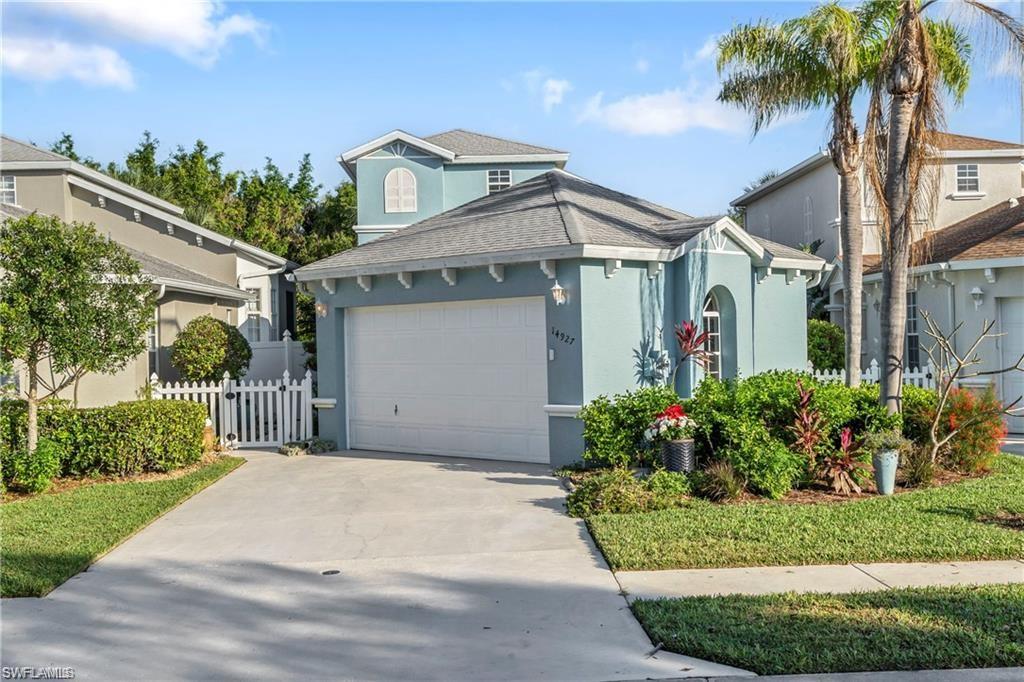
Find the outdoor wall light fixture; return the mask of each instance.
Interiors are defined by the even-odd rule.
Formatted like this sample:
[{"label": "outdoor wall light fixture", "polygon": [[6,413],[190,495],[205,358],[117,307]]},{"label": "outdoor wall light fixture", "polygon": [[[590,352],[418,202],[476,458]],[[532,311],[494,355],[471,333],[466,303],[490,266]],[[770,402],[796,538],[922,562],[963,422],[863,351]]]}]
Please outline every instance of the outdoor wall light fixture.
[{"label": "outdoor wall light fixture", "polygon": [[563,287],[559,285],[558,281],[556,280],[551,290],[552,297],[556,305],[563,305],[567,300],[567,292]]},{"label": "outdoor wall light fixture", "polygon": [[971,298],[973,299],[976,310],[979,309],[982,304],[984,297],[984,290],[977,286],[976,286],[971,289],[970,294]]},{"label": "outdoor wall light fixture", "polygon": [[315,310],[316,314],[320,317],[326,317],[328,310],[327,304],[321,301],[317,301],[315,304]]}]

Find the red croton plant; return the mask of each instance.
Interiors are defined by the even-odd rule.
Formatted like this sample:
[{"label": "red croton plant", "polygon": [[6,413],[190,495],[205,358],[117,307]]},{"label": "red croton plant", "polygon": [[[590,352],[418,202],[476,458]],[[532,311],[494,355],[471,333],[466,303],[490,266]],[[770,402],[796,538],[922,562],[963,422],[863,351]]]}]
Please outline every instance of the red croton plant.
[{"label": "red croton plant", "polygon": [[711,355],[705,348],[708,338],[708,332],[701,332],[694,321],[690,320],[675,325],[675,336],[680,352],[680,364],[688,360],[692,361],[703,369],[707,369],[710,363]]}]

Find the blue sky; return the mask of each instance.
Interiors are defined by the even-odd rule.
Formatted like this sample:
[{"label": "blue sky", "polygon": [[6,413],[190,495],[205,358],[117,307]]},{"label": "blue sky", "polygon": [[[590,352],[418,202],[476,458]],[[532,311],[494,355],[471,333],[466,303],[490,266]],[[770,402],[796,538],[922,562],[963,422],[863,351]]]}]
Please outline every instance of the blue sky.
[{"label": "blue sky", "polygon": [[[304,152],[311,153],[319,182],[331,187],[346,177],[334,159],[338,153],[397,127],[421,136],[460,127],[570,151],[569,169],[592,180],[696,215],[722,212],[745,184],[771,168],[785,168],[825,145],[826,119],[819,112],[785,122],[753,139],[745,116],[714,103],[717,86],[711,40],[737,23],[763,18],[782,19],[808,9],[805,3],[506,4],[194,3],[183,5],[156,2],[130,5],[107,2],[69,5],[3,5],[4,66],[0,126],[5,134],[47,145],[65,131],[73,133],[81,151],[101,161],[124,158],[146,128],[162,141],[162,153],[201,137],[212,149],[224,151],[226,168],[255,168],[268,156],[290,172]],[[979,63],[965,106],[948,112],[949,128],[955,132],[1011,140],[1020,139],[1020,80]]]}]

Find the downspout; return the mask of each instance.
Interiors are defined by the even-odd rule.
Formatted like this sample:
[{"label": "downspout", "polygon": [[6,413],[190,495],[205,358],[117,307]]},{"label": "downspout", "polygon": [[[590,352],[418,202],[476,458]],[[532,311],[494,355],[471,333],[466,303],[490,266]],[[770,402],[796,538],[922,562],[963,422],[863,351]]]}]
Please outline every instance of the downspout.
[{"label": "downspout", "polygon": [[[948,262],[939,263],[939,269],[937,273],[937,279],[947,286],[947,311],[949,328],[951,332],[955,327],[956,314],[955,301],[955,284],[949,280],[947,273],[950,267]],[[951,337],[951,344],[954,351],[957,352],[956,336]]]}]

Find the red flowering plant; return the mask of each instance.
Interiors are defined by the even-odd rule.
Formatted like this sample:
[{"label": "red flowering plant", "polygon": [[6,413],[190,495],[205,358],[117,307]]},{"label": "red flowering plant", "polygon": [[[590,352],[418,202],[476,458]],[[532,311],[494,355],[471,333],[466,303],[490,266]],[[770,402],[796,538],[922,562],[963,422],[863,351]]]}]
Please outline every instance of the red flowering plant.
[{"label": "red flowering plant", "polygon": [[865,475],[868,468],[864,461],[860,443],[854,439],[852,431],[849,427],[844,427],[841,432],[839,449],[823,457],[822,473],[835,492],[846,495],[862,492],[857,480]]},{"label": "red flowering plant", "polygon": [[656,415],[654,419],[644,433],[645,439],[650,442],[676,440],[692,438],[696,424],[685,412],[681,405],[673,404]]},{"label": "red flowering plant", "polygon": [[814,393],[814,387],[805,387],[802,380],[797,379],[797,386],[799,398],[794,423],[787,428],[794,436],[793,448],[808,457],[808,463],[812,468],[816,463],[817,451],[825,437],[825,420],[819,411],[811,406]]}]

